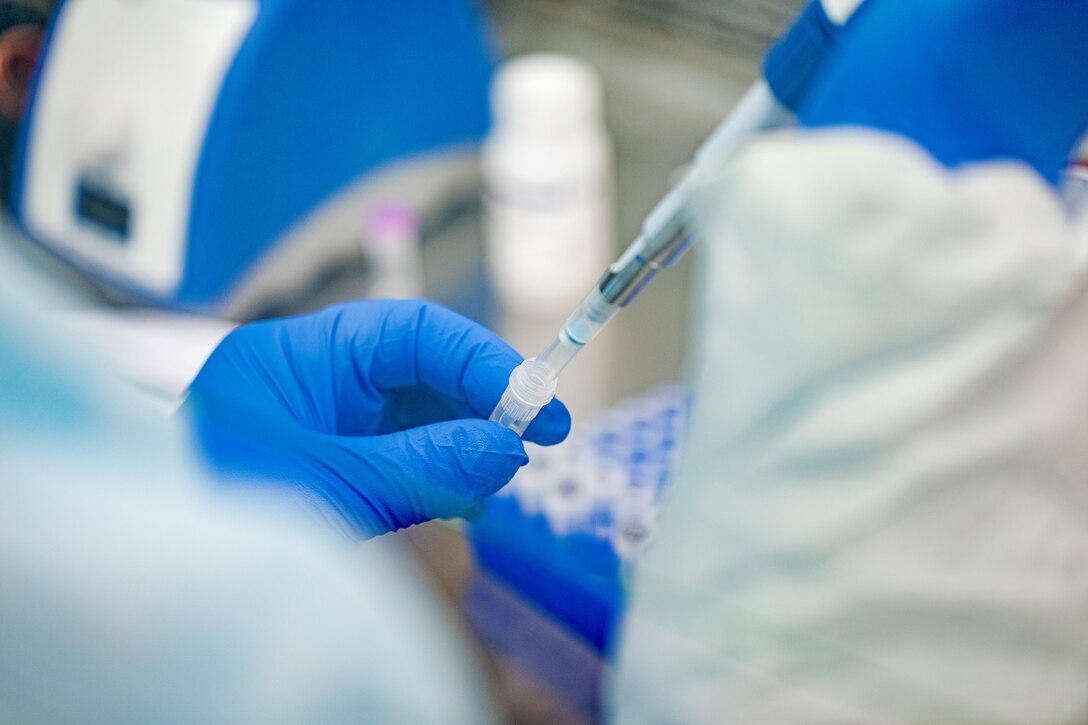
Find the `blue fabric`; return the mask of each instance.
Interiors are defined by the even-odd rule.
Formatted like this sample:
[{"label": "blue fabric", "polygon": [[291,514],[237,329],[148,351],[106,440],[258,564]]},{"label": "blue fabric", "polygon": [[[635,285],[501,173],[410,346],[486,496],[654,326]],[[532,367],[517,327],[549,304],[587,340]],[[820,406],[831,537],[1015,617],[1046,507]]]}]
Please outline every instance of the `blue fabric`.
[{"label": "blue fabric", "polygon": [[528,515],[512,497],[496,498],[487,501],[486,513],[472,522],[469,532],[480,566],[518,591],[597,652],[607,654],[614,641],[613,635],[624,610],[625,598],[619,559],[609,541],[578,532],[557,535],[544,515]]},{"label": "blue fabric", "polygon": [[1056,181],[1074,144],[1088,126],[1088,3],[1050,0],[869,0],[840,36],[841,50],[825,65],[801,109],[800,118],[809,127],[856,125],[888,131],[913,139],[947,167],[993,159],[1021,160],[1035,168],[1046,180]]},{"label": "blue fabric", "polygon": [[[284,481],[313,495],[358,536],[378,534],[430,519],[474,514],[484,498],[506,484],[528,460],[520,437],[504,427],[486,420],[522,357],[487,330],[439,306],[422,301],[365,301],[332,307],[315,314],[248,325],[230,334],[211,356],[192,386],[188,405],[202,449],[222,472]],[[570,429],[570,416],[559,400],[545,407],[526,433],[525,439],[546,445],[560,442]]]},{"label": "blue fabric", "polygon": [[779,103],[795,112],[802,106],[812,79],[833,50],[838,29],[828,17],[820,0],[811,0],[787,32],[771,47],[764,61],[763,72],[764,77]]}]

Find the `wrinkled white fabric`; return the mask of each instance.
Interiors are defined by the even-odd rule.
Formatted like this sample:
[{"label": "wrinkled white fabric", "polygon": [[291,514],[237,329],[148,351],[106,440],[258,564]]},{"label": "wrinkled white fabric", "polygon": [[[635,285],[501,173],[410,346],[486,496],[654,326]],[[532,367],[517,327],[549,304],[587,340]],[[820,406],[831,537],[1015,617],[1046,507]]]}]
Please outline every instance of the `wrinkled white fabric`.
[{"label": "wrinkled white fabric", "polygon": [[129,388],[100,374],[72,338],[47,340],[36,312],[49,303],[38,285],[27,284],[34,271],[0,243],[0,539],[0,723],[460,723],[471,725],[492,720],[477,673],[409,562],[376,540],[357,551],[250,491],[229,494],[210,485],[193,464],[183,431]]},{"label": "wrinkled white fabric", "polygon": [[1082,723],[1088,721],[1088,280],[1081,265],[1084,231],[1068,220],[1055,194],[1025,166],[999,162],[948,172],[907,141],[870,132],[840,130],[775,136],[753,145],[716,176],[705,179],[693,209],[702,233],[705,277],[696,404],[686,459],[657,543],[638,575],[614,690],[614,719],[626,723]]}]

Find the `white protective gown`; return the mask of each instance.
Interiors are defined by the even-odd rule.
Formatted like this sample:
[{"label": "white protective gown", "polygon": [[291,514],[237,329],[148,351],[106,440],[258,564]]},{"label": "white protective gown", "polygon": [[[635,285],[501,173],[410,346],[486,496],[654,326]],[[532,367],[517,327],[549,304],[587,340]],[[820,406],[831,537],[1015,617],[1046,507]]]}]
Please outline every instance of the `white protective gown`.
[{"label": "white protective gown", "polygon": [[42,341],[40,309],[48,295],[24,281],[35,272],[6,244],[0,246],[0,722],[5,723],[436,723],[474,724],[491,720],[477,673],[409,562],[376,539],[357,551],[311,524],[249,492],[228,494],[208,483],[193,461],[180,421],[165,419],[159,410],[141,410],[148,401],[105,375],[94,375],[81,343],[72,339]]},{"label": "white protective gown", "polygon": [[1029,168],[994,162],[947,172],[909,141],[873,132],[836,130],[778,135],[754,144],[704,185],[693,207],[702,232],[705,276],[696,403],[687,456],[658,540],[638,575],[614,690],[613,718],[622,723],[1088,723],[1088,278],[1081,264],[1084,230],[1068,219],[1055,194]]}]

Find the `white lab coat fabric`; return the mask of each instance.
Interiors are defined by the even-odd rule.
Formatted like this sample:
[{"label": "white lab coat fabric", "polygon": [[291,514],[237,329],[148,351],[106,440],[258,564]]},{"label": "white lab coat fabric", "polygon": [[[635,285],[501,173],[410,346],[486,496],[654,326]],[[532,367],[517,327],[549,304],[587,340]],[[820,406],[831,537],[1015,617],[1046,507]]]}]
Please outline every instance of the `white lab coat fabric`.
[{"label": "white lab coat fabric", "polygon": [[146,399],[94,372],[76,340],[44,342],[35,309],[44,304],[40,288],[21,284],[32,271],[6,246],[0,255],[0,582],[0,723],[478,723],[492,720],[477,673],[411,565],[379,539],[358,550],[250,491],[230,494],[209,484],[191,459],[184,432],[157,410],[139,412]]},{"label": "white lab coat fabric", "polygon": [[1055,194],[1025,166],[995,162],[947,172],[908,141],[872,132],[839,130],[774,136],[753,145],[703,185],[693,207],[703,238],[705,303],[701,311],[697,395],[687,454],[657,541],[638,573],[614,688],[614,719],[626,723],[1088,723],[1088,277],[1081,263],[1085,229],[1067,218]]}]

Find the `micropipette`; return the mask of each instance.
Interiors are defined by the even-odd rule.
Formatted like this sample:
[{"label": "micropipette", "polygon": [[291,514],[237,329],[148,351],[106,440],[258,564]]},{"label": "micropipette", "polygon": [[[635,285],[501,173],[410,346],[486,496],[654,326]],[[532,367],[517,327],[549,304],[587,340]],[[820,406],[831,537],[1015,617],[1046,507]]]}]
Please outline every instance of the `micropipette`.
[{"label": "micropipette", "polygon": [[697,151],[691,171],[660,200],[644,221],[640,234],[602,277],[567,320],[555,339],[537,357],[526,360],[511,373],[509,385],[489,418],[522,434],[541,408],[554,397],[558,377],[585,345],[592,341],[619,310],[629,305],[656,275],[679,259],[695,240],[684,210],[696,176],[701,168],[719,166],[743,144],[758,134],[787,125],[794,117],[789,108],[798,108],[808,81],[832,48],[836,33],[857,7],[860,0],[816,0],[808,5],[800,18],[768,54],[765,69],[766,80],[757,81]]},{"label": "micropipette", "polygon": [[[659,271],[670,266],[686,251],[693,239],[683,215],[693,172],[690,173],[664,197],[645,220],[641,233],[620,258],[608,268],[602,277],[567,320],[557,336],[538,356],[523,363],[511,374],[509,386],[490,417],[521,434],[542,406],[553,398],[559,374],[622,308],[630,304]],[[696,156],[695,165],[718,162],[754,133],[787,123],[790,113],[776,101],[765,83],[759,82],[749,91],[735,110],[700,149]]]}]

